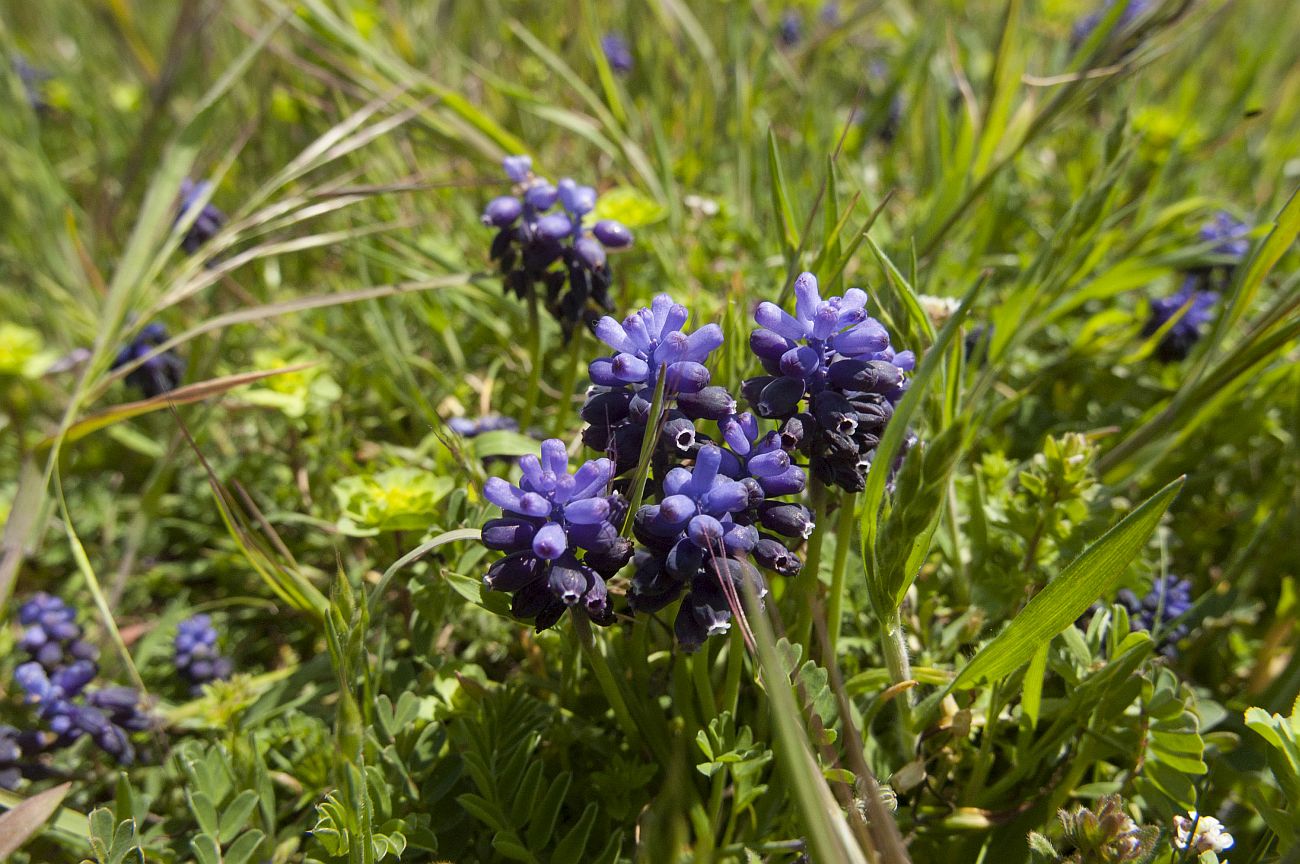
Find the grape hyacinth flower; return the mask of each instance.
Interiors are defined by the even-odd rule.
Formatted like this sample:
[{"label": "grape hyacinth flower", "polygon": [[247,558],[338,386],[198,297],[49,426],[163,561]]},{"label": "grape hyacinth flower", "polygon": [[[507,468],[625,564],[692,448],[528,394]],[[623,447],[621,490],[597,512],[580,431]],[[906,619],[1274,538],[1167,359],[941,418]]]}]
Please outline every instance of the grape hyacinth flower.
[{"label": "grape hyacinth flower", "polygon": [[215,680],[224,680],[231,676],[233,669],[231,661],[221,655],[217,646],[218,635],[208,615],[200,614],[179,622],[174,640],[174,665],[196,693],[202,686]]},{"label": "grape hyacinth flower", "polygon": [[619,33],[609,32],[603,36],[600,43],[604,55],[611,69],[622,76],[628,74],[633,70],[634,62],[630,46],[626,40]]},{"label": "grape hyacinth flower", "polygon": [[11,67],[18,78],[29,106],[34,112],[43,113],[51,107],[46,100],[43,91],[43,84],[54,76],[50,73],[31,65],[23,55],[15,55],[11,62]]},{"label": "grape hyacinth flower", "polygon": [[97,656],[97,649],[82,639],[83,630],[76,622],[76,612],[58,597],[41,592],[26,600],[19,608],[19,622],[25,629],[17,645],[45,670],[51,672],[63,666],[80,662],[93,662]]},{"label": "grape hyacinth flower", "polygon": [[594,210],[598,197],[595,189],[564,177],[555,185],[533,173],[529,156],[510,156],[502,163],[508,177],[515,185],[514,194],[497,197],[488,203],[481,218],[485,225],[499,230],[491,245],[490,257],[499,264],[505,290],[524,300],[533,291],[544,290],[544,304],[568,337],[579,322],[595,320],[597,312],[612,308],[608,293],[611,282],[607,251],[626,249],[632,242],[632,233],[622,224],[613,220],[600,220],[588,227],[585,221]]},{"label": "grape hyacinth flower", "polygon": [[782,430],[809,459],[810,472],[821,482],[852,492],[861,491],[880,436],[907,388],[906,374],[915,367],[915,358],[911,351],[894,352],[886,327],[866,314],[866,293],[852,288],[842,296],[822,300],[815,275],[803,272],[795,281],[796,309],[793,317],[771,302],[760,303],[754,315],[759,327],[751,333],[750,346],[768,374],[743,381],[742,392],[759,417],[785,421]]},{"label": "grape hyacinth flower", "polygon": [[[136,388],[147,398],[153,398],[179,387],[185,370],[185,362],[172,351],[168,350],[149,359],[126,374],[126,385]],[[115,370],[146,356],[155,348],[168,340],[168,333],[161,324],[151,323],[142,329],[128,345],[120,350],[111,367]]]},{"label": "grape hyacinth flower", "polygon": [[[198,212],[182,240],[181,245],[186,254],[193,255],[204,245],[217,234],[226,221],[226,215],[208,200]],[[179,210],[174,223],[178,223],[199,204],[200,200],[210,198],[213,187],[212,182],[204,180],[196,182],[187,177],[181,181]]]},{"label": "grape hyacinth flower", "polygon": [[1161,338],[1156,350],[1157,357],[1166,362],[1175,362],[1186,358],[1212,319],[1219,296],[1215,291],[1198,289],[1201,280],[1194,276],[1188,276],[1179,290],[1169,296],[1152,301],[1150,315],[1142,328],[1142,336],[1148,337],[1156,333],[1172,319],[1178,317]]},{"label": "grape hyacinth flower", "polygon": [[1192,607],[1191,582],[1173,575],[1167,575],[1157,580],[1150,591],[1140,598],[1129,589],[1122,589],[1117,594],[1116,602],[1129,612],[1131,629],[1145,631],[1152,634],[1157,640],[1159,653],[1172,659],[1177,656],[1177,643],[1188,634],[1189,629],[1186,623],[1175,623]]},{"label": "grape hyacinth flower", "polygon": [[594,325],[595,336],[616,351],[610,356],[598,358],[589,364],[589,376],[595,386],[581,412],[588,425],[583,434],[584,443],[594,449],[607,452],[615,466],[615,475],[624,473],[637,465],[661,368],[664,374],[665,424],[662,445],[679,456],[691,456],[697,444],[693,419],[722,419],[736,410],[735,399],[722,387],[710,387],[710,374],[704,364],[710,354],[723,343],[723,333],[717,324],[708,324],[688,334],[683,328],[690,313],[665,293],[655,296],[650,306],[631,314],[620,323],[607,315]]},{"label": "grape hyacinth flower", "polygon": [[541,444],[541,458],[530,454],[518,460],[522,474],[518,487],[498,477],[488,478],[483,495],[504,512],[501,517],[488,520],[481,535],[486,547],[509,553],[490,567],[483,581],[488,589],[512,593],[512,611],[519,619],[532,620],[538,631],[554,626],[567,608],[580,606],[593,621],[604,626],[613,623],[614,615],[605,580],[617,573],[632,556],[632,543],[620,536],[618,526],[626,512],[626,504],[619,495],[606,492],[614,471],[611,461],[602,458],[586,462],[571,475],[568,471],[568,457],[562,440],[550,438]]}]

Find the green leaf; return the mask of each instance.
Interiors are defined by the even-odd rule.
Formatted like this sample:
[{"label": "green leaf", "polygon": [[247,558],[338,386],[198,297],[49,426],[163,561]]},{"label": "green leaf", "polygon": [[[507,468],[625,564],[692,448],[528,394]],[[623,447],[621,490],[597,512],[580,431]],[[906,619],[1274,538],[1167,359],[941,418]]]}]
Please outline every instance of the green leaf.
[{"label": "green leaf", "polygon": [[776,216],[781,237],[788,256],[793,256],[799,247],[799,234],[781,161],[774,129],[768,129],[768,158],[773,209]]},{"label": "green leaf", "polygon": [[587,806],[579,820],[557,845],[551,858],[555,863],[584,860],[584,852],[599,809],[595,802],[591,802]]},{"label": "green leaf", "polygon": [[1107,593],[1144,545],[1184,482],[1181,476],[1143,503],[1089,547],[1029,602],[1004,631],[983,647],[957,677],[949,689],[971,688],[1005,677],[1029,661],[1036,651],[1069,626],[1099,597]]},{"label": "green leaf", "polygon": [[202,834],[190,840],[190,845],[199,864],[222,864],[220,849],[216,840],[208,834]]},{"label": "green leaf", "polygon": [[226,806],[220,818],[220,828],[218,834],[220,840],[227,842],[235,836],[244,826],[258,802],[258,796],[256,792],[251,790],[244,790]]},{"label": "green leaf", "polygon": [[525,455],[540,455],[540,442],[533,438],[510,430],[495,430],[480,434],[466,443],[475,460],[481,461],[489,457],[517,457]]},{"label": "green leaf", "polygon": [[264,837],[261,831],[255,829],[249,831],[238,838],[235,842],[230,845],[223,858],[223,864],[246,864],[253,856]]},{"label": "green leaf", "polygon": [[545,796],[539,799],[531,814],[527,835],[527,842],[531,848],[541,848],[548,844],[554,832],[560,808],[567,793],[571,780],[571,775],[566,772],[556,777],[552,782]]}]

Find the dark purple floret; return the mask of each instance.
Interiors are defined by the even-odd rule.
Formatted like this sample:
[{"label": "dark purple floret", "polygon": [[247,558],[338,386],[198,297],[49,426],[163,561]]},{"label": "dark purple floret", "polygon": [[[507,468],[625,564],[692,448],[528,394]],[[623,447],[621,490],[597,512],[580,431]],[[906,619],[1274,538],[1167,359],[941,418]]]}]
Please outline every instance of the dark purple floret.
[{"label": "dark purple floret", "polygon": [[234,671],[230,659],[221,656],[217,643],[218,636],[209,615],[199,614],[179,622],[173,644],[174,652],[173,662],[178,671],[189,685],[192,692],[200,691],[202,686],[216,680],[228,679]]},{"label": "dark purple floret", "polygon": [[612,305],[608,294],[611,282],[607,251],[625,248],[631,244],[631,233],[619,223],[605,219],[588,228],[585,221],[597,204],[596,190],[564,177],[555,186],[532,172],[531,158],[524,156],[510,156],[503,163],[506,176],[516,185],[511,195],[499,196],[488,203],[481,218],[484,224],[497,230],[489,253],[500,269],[505,290],[523,299],[536,291],[568,337],[579,322],[590,322]]},{"label": "dark purple floret", "polygon": [[[147,398],[153,398],[179,387],[185,371],[185,363],[174,351],[168,350],[149,359],[135,368],[126,375],[126,384],[138,390]],[[142,329],[128,345],[120,350],[111,367],[116,369],[131,363],[145,356],[168,339],[167,331],[161,324],[151,323]]]},{"label": "dark purple floret", "polygon": [[489,520],[483,527],[483,543],[490,548],[509,553],[490,566],[483,582],[488,589],[512,593],[512,612],[521,619],[532,620],[539,631],[555,624],[566,609],[581,606],[595,623],[613,623],[612,603],[604,583],[632,558],[632,544],[620,536],[616,522],[621,521],[627,509],[620,496],[607,493],[613,467],[608,459],[590,460],[570,475],[564,444],[558,439],[543,441],[541,458],[529,454],[518,460],[522,474],[518,487],[496,477],[488,478],[483,496],[503,510],[503,516]]},{"label": "dark purple floret", "polygon": [[[181,246],[186,253],[192,255],[217,234],[226,221],[226,215],[214,206],[209,200],[198,212],[182,240]],[[210,198],[213,188],[211,182],[205,180],[196,182],[189,178],[184,178],[181,185],[179,210],[175,221],[179,224],[204,198]]]},{"label": "dark purple floret", "polygon": [[610,67],[614,72],[625,75],[633,71],[634,61],[630,46],[622,36],[612,31],[604,35],[601,40],[601,48]]}]

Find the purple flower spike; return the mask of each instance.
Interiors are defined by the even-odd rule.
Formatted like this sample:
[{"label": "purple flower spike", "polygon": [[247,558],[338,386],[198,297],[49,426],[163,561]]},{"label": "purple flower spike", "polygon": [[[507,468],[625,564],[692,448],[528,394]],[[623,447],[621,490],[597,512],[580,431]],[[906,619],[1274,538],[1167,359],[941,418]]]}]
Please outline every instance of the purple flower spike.
[{"label": "purple flower spike", "polygon": [[509,179],[515,183],[523,183],[531,175],[532,161],[530,157],[526,155],[507,156],[503,161],[503,169]]}]

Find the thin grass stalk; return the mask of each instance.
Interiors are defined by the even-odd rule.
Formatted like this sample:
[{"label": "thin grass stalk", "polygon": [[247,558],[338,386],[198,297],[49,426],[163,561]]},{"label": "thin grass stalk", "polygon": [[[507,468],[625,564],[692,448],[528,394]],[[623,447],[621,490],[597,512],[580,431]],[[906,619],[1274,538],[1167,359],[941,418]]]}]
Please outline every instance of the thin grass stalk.
[{"label": "thin grass stalk", "polygon": [[[906,640],[906,633],[902,624],[901,607],[896,607],[883,619],[882,647],[887,669],[890,674],[891,682],[895,685],[912,680],[910,661]],[[898,707],[900,723],[899,730],[900,741],[909,757],[913,748],[912,719],[912,694],[910,688],[898,694],[894,700]]]}]

